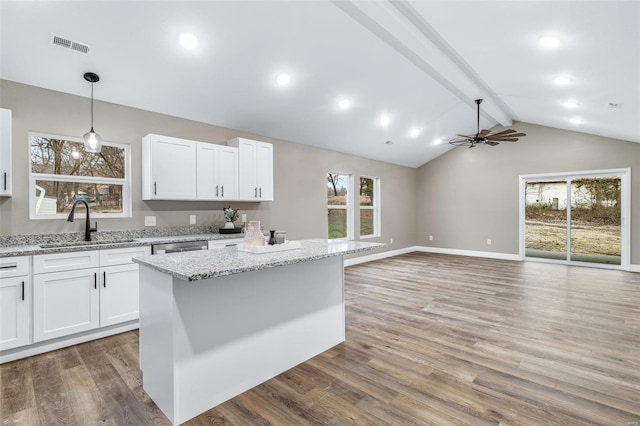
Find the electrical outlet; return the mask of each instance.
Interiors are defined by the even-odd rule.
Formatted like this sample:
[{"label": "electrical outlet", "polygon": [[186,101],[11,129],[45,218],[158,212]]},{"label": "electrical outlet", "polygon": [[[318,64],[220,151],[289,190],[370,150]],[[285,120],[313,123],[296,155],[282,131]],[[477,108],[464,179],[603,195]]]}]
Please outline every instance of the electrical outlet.
[{"label": "electrical outlet", "polygon": [[393,238],[390,238],[390,244],[393,244]]},{"label": "electrical outlet", "polygon": [[145,226],[156,226],[156,216],[145,216]]},{"label": "electrical outlet", "polygon": [[196,215],[190,215],[189,217],[189,221],[190,225],[195,225],[196,223]]},{"label": "electrical outlet", "polygon": [[432,240],[434,239],[432,235],[430,235],[429,238],[430,241],[434,241]]},{"label": "electrical outlet", "polygon": [[491,245],[492,244],[492,240],[491,239],[487,239],[487,245]]}]

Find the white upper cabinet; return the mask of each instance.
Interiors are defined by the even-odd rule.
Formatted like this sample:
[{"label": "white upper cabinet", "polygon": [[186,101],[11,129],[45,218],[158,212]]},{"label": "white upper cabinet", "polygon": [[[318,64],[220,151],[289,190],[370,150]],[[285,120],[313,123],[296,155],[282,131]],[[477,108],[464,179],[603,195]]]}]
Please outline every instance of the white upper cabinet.
[{"label": "white upper cabinet", "polygon": [[197,172],[196,163],[197,153],[196,142],[182,139],[152,134],[149,134],[142,139],[142,200],[195,200],[197,196]]},{"label": "white upper cabinet", "polygon": [[12,196],[11,153],[12,134],[11,123],[11,110],[5,109],[0,109],[0,196]]},{"label": "white upper cabinet", "polygon": [[239,152],[239,171],[238,175],[239,193],[239,199],[243,201],[273,201],[273,145],[268,143],[241,138],[236,138],[227,142],[229,146],[237,147]]},{"label": "white upper cabinet", "polygon": [[197,142],[197,200],[238,200],[238,149],[234,147]]}]

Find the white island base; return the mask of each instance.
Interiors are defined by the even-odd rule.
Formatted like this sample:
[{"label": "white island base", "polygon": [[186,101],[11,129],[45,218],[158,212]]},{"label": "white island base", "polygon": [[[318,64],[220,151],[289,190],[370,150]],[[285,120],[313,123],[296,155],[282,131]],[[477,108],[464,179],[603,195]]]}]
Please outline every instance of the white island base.
[{"label": "white island base", "polygon": [[335,256],[277,267],[194,281],[186,281],[140,264],[140,359],[144,389],[173,424],[180,424],[344,341],[345,329],[343,286],[343,256]]}]

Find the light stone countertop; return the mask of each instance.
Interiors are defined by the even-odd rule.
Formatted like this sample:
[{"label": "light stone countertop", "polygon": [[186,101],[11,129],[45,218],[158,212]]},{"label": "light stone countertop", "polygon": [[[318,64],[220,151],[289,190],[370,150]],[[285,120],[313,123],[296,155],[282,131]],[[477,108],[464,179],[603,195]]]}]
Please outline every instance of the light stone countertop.
[{"label": "light stone countertop", "polygon": [[314,240],[302,240],[300,249],[260,254],[243,252],[239,252],[236,247],[228,247],[224,249],[155,255],[138,258],[134,258],[133,261],[185,281],[194,281],[275,267],[348,254],[373,250],[386,247],[386,244],[354,241],[336,242],[320,239]]},{"label": "light stone countertop", "polygon": [[[146,246],[154,244],[195,241],[209,241],[239,238],[243,238],[244,234],[226,234],[213,233],[209,234],[204,234],[182,235],[135,238],[129,239],[129,238],[110,240],[93,241],[89,242],[81,241],[71,241],[67,242],[61,241],[45,241],[41,244],[30,244],[7,246],[0,246],[0,258],[4,257],[34,255],[91,250],[121,248],[142,246]],[[60,246],[54,247],[46,247],[55,244],[60,244]]]}]

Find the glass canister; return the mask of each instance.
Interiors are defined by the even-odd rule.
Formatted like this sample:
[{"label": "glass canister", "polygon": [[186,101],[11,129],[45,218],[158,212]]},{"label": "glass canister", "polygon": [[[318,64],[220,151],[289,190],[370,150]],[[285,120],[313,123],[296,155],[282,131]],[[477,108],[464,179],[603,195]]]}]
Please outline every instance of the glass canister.
[{"label": "glass canister", "polygon": [[247,227],[243,241],[245,245],[256,246],[265,246],[265,239],[260,229],[260,221],[248,221]]}]

